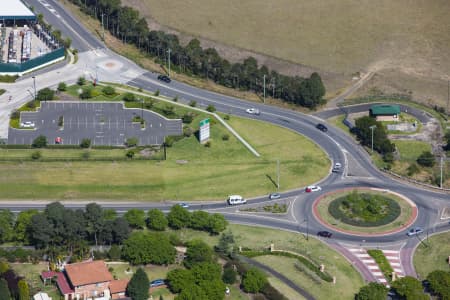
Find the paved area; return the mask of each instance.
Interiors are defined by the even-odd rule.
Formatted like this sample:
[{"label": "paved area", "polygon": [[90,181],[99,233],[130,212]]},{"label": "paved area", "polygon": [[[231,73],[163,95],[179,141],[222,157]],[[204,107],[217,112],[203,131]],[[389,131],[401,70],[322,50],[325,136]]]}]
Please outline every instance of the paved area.
[{"label": "paved area", "polygon": [[[41,103],[41,108],[36,112],[21,112],[21,122],[30,121],[35,123],[35,129],[9,129],[8,144],[30,144],[37,136],[42,135],[47,137],[49,144],[54,144],[57,137],[62,138],[63,144],[78,145],[84,137],[91,139],[92,145],[123,145],[127,138],[137,137],[140,145],[157,145],[163,143],[165,136],[182,134],[182,121],[178,119],[174,120],[167,119],[151,111],[145,110],[124,108],[123,103],[111,102],[79,102],[52,101]],[[142,115],[145,121],[145,128],[141,128],[141,124],[132,122],[133,117]],[[59,125],[61,117],[63,121],[63,127]]]}]

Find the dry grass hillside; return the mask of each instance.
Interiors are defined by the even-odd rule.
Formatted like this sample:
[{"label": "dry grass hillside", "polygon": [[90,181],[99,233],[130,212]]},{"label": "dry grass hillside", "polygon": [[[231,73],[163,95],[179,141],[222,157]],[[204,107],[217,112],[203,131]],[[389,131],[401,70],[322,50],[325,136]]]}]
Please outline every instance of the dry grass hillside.
[{"label": "dry grass hillside", "polygon": [[170,1],[148,0],[122,0],[122,3],[139,8],[142,14],[146,16],[152,28],[163,28],[181,33],[184,38],[196,36],[209,46],[214,43],[221,53],[232,60],[239,59],[239,52],[229,46],[251,51],[298,64],[290,69],[285,65],[269,59],[269,64],[286,73],[297,73],[308,72],[312,68],[335,74],[349,74],[359,71],[376,71],[379,76],[370,84],[388,92],[399,92],[412,91],[413,96],[427,101],[431,100],[439,104],[445,103],[447,96],[446,82],[449,78],[450,62],[447,58],[450,53],[450,19],[448,15],[450,4],[449,0],[379,0],[375,1],[363,0],[318,0],[314,1],[298,0],[226,0],[174,0]]}]

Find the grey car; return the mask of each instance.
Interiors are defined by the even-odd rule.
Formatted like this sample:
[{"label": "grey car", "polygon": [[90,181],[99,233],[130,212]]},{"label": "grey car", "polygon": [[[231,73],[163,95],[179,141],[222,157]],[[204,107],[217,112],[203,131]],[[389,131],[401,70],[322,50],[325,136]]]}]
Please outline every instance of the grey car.
[{"label": "grey car", "polygon": [[424,232],[424,230],[420,227],[416,227],[411,229],[407,232],[408,237],[409,236],[411,236],[419,234]]}]

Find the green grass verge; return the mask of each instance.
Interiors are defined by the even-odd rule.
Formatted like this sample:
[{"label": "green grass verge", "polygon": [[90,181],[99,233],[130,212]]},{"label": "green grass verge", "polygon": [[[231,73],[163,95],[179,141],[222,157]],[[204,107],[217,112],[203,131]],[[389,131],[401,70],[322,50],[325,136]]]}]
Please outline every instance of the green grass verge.
[{"label": "green grass verge", "polygon": [[[412,213],[412,207],[406,201],[399,197],[395,195],[391,194],[387,194],[389,198],[394,199],[400,206],[401,213],[394,221],[388,224],[380,226],[372,227],[365,227],[355,226],[348,224],[342,222],[342,221],[335,218],[329,213],[328,209],[329,205],[333,200],[341,197],[347,195],[350,191],[344,191],[329,195],[324,197],[317,206],[318,213],[325,222],[334,226],[341,229],[356,232],[362,233],[366,233],[383,232],[398,228],[406,223],[409,219]],[[365,190],[357,190],[362,193],[362,192],[370,194],[378,194],[386,196],[386,193],[381,192],[377,191]]]},{"label": "green grass verge", "polygon": [[0,90],[0,95],[4,94],[6,91],[7,90],[1,89]]},{"label": "green grass verge", "polygon": [[0,82],[9,83],[14,83],[15,81],[18,77],[17,75],[12,76],[10,75],[0,75]]},{"label": "green grass verge", "polygon": [[420,141],[398,140],[393,141],[393,142],[396,146],[399,152],[401,161],[411,162],[415,162],[420,155],[425,151],[431,151],[431,145],[428,143]]},{"label": "green grass verge", "polygon": [[353,138],[353,135],[351,135],[350,130],[343,122],[344,118],[345,120],[345,115],[339,115],[328,119],[328,121],[329,123],[340,129],[347,134],[352,136]]},{"label": "green grass verge", "polygon": [[[222,136],[229,133],[221,124],[211,122],[211,147],[207,148],[199,144],[195,136],[183,139],[167,150],[167,161],[85,162],[25,162],[21,163],[11,162],[0,162],[0,168],[4,171],[0,175],[0,199],[115,199],[120,200],[129,199],[147,201],[178,200],[226,199],[227,195],[236,193],[247,197],[269,193],[275,190],[273,180],[276,176],[276,159],[280,159],[280,188],[284,190],[306,185],[319,180],[327,174],[330,162],[324,152],[316,145],[304,137],[286,129],[261,122],[242,118],[232,117],[229,123],[261,154],[260,158],[254,157],[232,134],[227,141],[222,140]],[[191,126],[198,129],[198,120],[204,116],[198,113]],[[187,163],[179,163],[180,159]]]},{"label": "green grass verge", "polygon": [[444,232],[446,233],[437,234],[429,237],[428,242],[425,241],[426,245],[422,244],[422,243],[418,245],[414,254],[413,261],[414,266],[417,273],[420,279],[425,279],[429,273],[435,270],[441,270],[448,271],[450,270],[450,266],[448,262],[448,258],[450,255],[450,232]]},{"label": "green grass verge", "polygon": [[[266,249],[273,243],[276,249],[287,250],[307,255],[317,262],[325,265],[325,271],[336,277],[337,281],[336,285],[324,281],[320,284],[315,283],[309,276],[297,270],[294,265],[298,260],[294,258],[279,256],[262,256],[255,259],[268,265],[289,278],[299,286],[304,288],[318,299],[353,299],[353,295],[364,285],[363,279],[360,275],[346,259],[337,252],[325,245],[320,241],[314,238],[305,239],[303,235],[297,233],[259,227],[252,227],[243,225],[229,224],[228,229],[232,231],[236,241],[236,245],[251,249],[258,250]],[[217,245],[219,237],[209,235],[205,232],[200,232],[187,229],[175,232],[184,241],[196,238],[200,238],[212,246]]]},{"label": "green grass verge", "polygon": [[378,265],[381,271],[387,280],[390,282],[392,278],[392,274],[393,270],[388,261],[381,250],[377,250],[373,249],[372,250],[368,250],[367,252],[375,261]]}]

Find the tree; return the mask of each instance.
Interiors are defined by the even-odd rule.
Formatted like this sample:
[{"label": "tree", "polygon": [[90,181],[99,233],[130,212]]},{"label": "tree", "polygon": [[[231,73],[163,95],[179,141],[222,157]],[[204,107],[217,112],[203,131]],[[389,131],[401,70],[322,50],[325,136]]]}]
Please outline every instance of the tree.
[{"label": "tree", "polygon": [[383,154],[395,151],[395,145],[390,142],[387,136],[387,134],[382,124],[373,118],[369,116],[365,116],[360,118],[356,119],[355,124],[355,129],[357,136],[360,141],[363,145],[371,147],[372,141],[372,129],[369,128],[372,126],[377,126],[373,130],[373,140],[374,150],[378,151],[379,153]]},{"label": "tree", "polygon": [[19,296],[19,300],[29,300],[30,298],[30,294],[29,287],[27,283],[24,279],[20,279],[22,280],[19,280],[18,285]]},{"label": "tree", "polygon": [[34,245],[38,248],[44,248],[48,246],[52,239],[54,234],[53,226],[47,219],[46,215],[43,213],[39,213],[32,216],[31,220],[30,231],[32,243]]},{"label": "tree", "polygon": [[126,239],[129,237],[131,230],[128,222],[125,218],[121,217],[120,217],[113,221],[113,236],[114,242],[120,244]]},{"label": "tree", "polygon": [[0,243],[4,243],[10,241],[12,241],[15,235],[15,233],[13,229],[14,223],[14,216],[12,212],[10,210],[6,209],[7,210],[0,210]]},{"label": "tree", "polygon": [[11,300],[11,295],[9,290],[8,285],[5,279],[1,278],[0,279],[0,300]]},{"label": "tree", "polygon": [[437,270],[428,274],[427,279],[429,282],[431,291],[440,297],[440,299],[445,300],[449,300],[450,298],[450,272],[441,270]]},{"label": "tree", "polygon": [[230,231],[226,232],[225,232],[220,236],[218,245],[216,247],[216,251],[227,255],[231,254],[233,250],[233,247],[235,242],[233,233]]},{"label": "tree", "polygon": [[89,148],[91,144],[91,140],[87,138],[83,138],[81,141],[80,146],[82,148]]},{"label": "tree", "polygon": [[81,76],[77,79],[77,84],[81,86],[86,84],[86,80],[85,77]]},{"label": "tree", "polygon": [[169,289],[174,293],[179,293],[183,290],[187,289],[195,284],[195,279],[193,275],[190,270],[184,269],[177,269],[170,271],[167,275],[167,280],[169,284]]},{"label": "tree", "polygon": [[210,217],[209,213],[204,211],[199,210],[191,213],[190,222],[190,223],[189,227],[192,228],[196,230],[207,230],[208,228],[209,222],[208,222]]},{"label": "tree", "polygon": [[29,210],[21,211],[18,215],[16,220],[14,229],[15,233],[15,240],[22,243],[27,244],[29,244],[31,240],[30,232],[31,220],[32,216],[38,213],[39,212],[35,209],[31,209]]},{"label": "tree", "polygon": [[115,90],[114,87],[110,86],[105,86],[102,90],[103,93],[108,96],[111,96],[115,94]]},{"label": "tree", "polygon": [[228,223],[223,215],[215,213],[215,214],[210,215],[208,219],[208,223],[207,228],[210,233],[216,235],[225,230],[228,224]]},{"label": "tree", "polygon": [[227,284],[233,284],[236,282],[237,276],[237,272],[231,267],[227,267],[223,269],[225,270],[224,271],[222,277],[223,282]]},{"label": "tree", "polygon": [[129,209],[124,215],[124,217],[132,228],[141,229],[145,227],[145,214],[143,210],[137,209]]},{"label": "tree", "polygon": [[81,93],[80,95],[79,95],[81,99],[88,99],[93,97],[94,95],[94,88],[91,86],[86,86],[82,88]]},{"label": "tree", "polygon": [[187,246],[186,257],[184,261],[185,267],[189,268],[193,267],[195,264],[203,262],[214,262],[214,255],[213,251],[210,246],[198,238],[189,242]]},{"label": "tree", "polygon": [[103,216],[102,207],[95,203],[90,203],[86,205],[85,212],[86,226],[86,230],[90,235],[90,236],[94,238],[95,244],[97,247],[98,243],[97,236],[100,231],[102,230],[104,221]]},{"label": "tree", "polygon": [[167,217],[169,226],[174,229],[180,229],[188,226],[190,221],[190,214],[188,210],[184,208],[177,204],[177,205],[172,206],[169,213]]},{"label": "tree", "polygon": [[360,288],[359,292],[355,295],[355,300],[385,300],[387,296],[388,290],[388,288],[384,285],[379,283],[371,282],[369,284],[364,286]]},{"label": "tree", "polygon": [[122,98],[124,101],[128,102],[132,102],[136,101],[136,98],[134,94],[132,93],[128,93],[130,92],[126,93],[125,93]]},{"label": "tree", "polygon": [[45,88],[40,90],[39,90],[37,94],[36,99],[41,101],[52,100],[54,99],[55,91],[49,88]]},{"label": "tree", "polygon": [[450,131],[446,131],[448,132],[446,133],[444,138],[446,142],[445,150],[450,151]]},{"label": "tree", "polygon": [[34,139],[32,145],[33,148],[43,148],[47,146],[47,139],[44,135],[40,135]]},{"label": "tree", "polygon": [[392,288],[394,288],[398,295],[405,298],[407,300],[424,300],[430,298],[424,294],[422,284],[420,281],[413,277],[405,276],[406,277],[400,278],[392,283]]},{"label": "tree", "polygon": [[10,269],[10,268],[7,262],[6,262],[2,260],[0,260],[0,276]]},{"label": "tree", "polygon": [[66,91],[67,87],[66,83],[64,82],[60,82],[58,85],[57,90],[60,91]]},{"label": "tree", "polygon": [[150,229],[160,231],[164,231],[168,225],[168,221],[166,217],[162,211],[158,209],[152,209],[148,211],[147,227]]},{"label": "tree", "polygon": [[108,252],[108,257],[112,260],[119,260],[121,257],[121,248],[117,245],[112,245],[109,251]]},{"label": "tree", "polygon": [[267,279],[264,273],[258,269],[253,267],[249,269],[244,273],[244,274],[242,282],[243,288],[245,292],[253,293],[257,293],[261,291],[267,283]]},{"label": "tree", "polygon": [[138,268],[136,272],[132,277],[128,284],[126,289],[127,295],[133,299],[134,300],[147,300],[149,297],[149,280],[147,275],[143,269],[142,268]]},{"label": "tree", "polygon": [[216,110],[215,106],[211,104],[209,104],[206,109],[208,112],[215,112]]},{"label": "tree", "polygon": [[176,251],[174,247],[171,244],[167,236],[160,233],[147,232],[143,232],[134,232],[124,243],[122,250],[122,255],[126,260],[135,265],[152,263],[160,265],[173,263],[175,259]]},{"label": "tree", "polygon": [[424,151],[417,159],[417,163],[422,166],[427,167],[433,167],[435,164],[435,158],[433,154],[429,151]]},{"label": "tree", "polygon": [[103,209],[103,218],[105,221],[108,220],[114,221],[117,217],[117,212],[113,209]]}]

